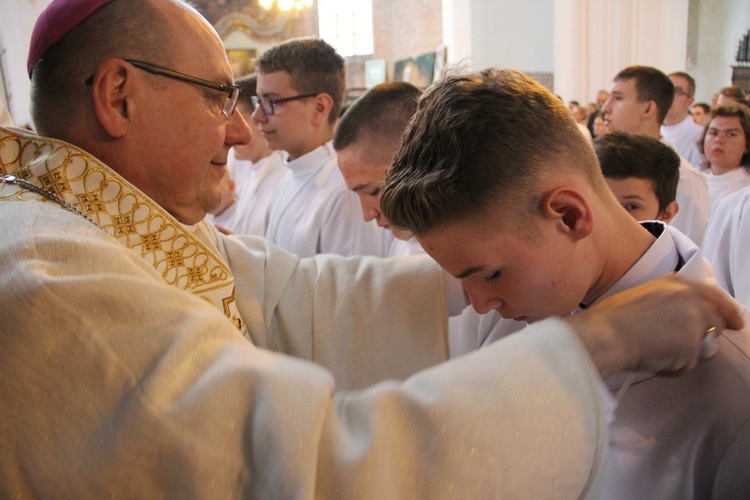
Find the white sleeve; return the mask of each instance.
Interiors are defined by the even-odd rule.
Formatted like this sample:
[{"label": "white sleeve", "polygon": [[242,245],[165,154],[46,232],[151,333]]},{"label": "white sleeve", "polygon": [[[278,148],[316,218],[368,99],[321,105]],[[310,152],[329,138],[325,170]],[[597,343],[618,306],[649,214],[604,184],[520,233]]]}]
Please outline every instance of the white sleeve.
[{"label": "white sleeve", "polygon": [[0,295],[5,313],[0,328],[0,405],[5,409],[0,424],[0,496],[127,497],[192,497],[313,498],[566,497],[595,496],[607,437],[596,371],[578,338],[560,320],[548,320],[472,354],[419,373],[402,382],[386,381],[362,391],[337,392],[333,376],[320,366],[255,347],[244,339],[218,310],[196,297],[167,285],[153,268],[83,219],[57,208],[38,210],[28,201],[21,210],[3,210],[0,221],[15,228],[0,239]]}]

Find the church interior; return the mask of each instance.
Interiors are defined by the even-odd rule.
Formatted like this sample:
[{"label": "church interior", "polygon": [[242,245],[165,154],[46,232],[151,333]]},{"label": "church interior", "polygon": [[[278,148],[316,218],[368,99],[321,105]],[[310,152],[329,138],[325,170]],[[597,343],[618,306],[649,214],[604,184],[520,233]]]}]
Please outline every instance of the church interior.
[{"label": "church interior", "polygon": [[[253,61],[271,46],[293,37],[319,36],[330,42],[347,60],[347,100],[352,100],[368,87],[385,80],[405,80],[424,88],[446,68],[459,67],[474,70],[491,66],[515,68],[530,74],[567,101],[592,102],[600,89],[608,89],[611,77],[624,67],[635,64],[654,66],[665,72],[686,71],[697,80],[695,102],[709,102],[716,91],[733,83],[750,91],[746,54],[746,36],[750,22],[750,2],[743,0],[601,0],[535,0],[523,3],[512,0],[420,0],[408,2],[397,0],[309,0],[293,2],[289,0],[194,0],[194,4],[221,35],[237,77],[253,71]],[[18,124],[29,124],[29,84],[24,65],[34,21],[50,0],[2,0],[0,22],[0,99]]]}]

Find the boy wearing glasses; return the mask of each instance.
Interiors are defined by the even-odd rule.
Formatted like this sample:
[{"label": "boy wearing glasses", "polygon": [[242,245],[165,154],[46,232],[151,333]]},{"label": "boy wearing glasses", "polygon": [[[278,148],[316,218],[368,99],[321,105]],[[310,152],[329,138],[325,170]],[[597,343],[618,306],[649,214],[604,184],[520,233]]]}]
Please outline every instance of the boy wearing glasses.
[{"label": "boy wearing glasses", "polygon": [[[660,304],[659,317],[634,324],[631,319],[643,306],[642,296],[630,294],[569,319],[536,325],[523,337],[513,338],[398,382],[444,357],[441,274],[427,259],[349,259],[330,254],[302,260],[259,238],[222,235],[202,219],[216,206],[229,148],[252,141],[242,113],[233,113],[231,69],[218,33],[190,5],[166,0],[53,0],[35,25],[28,65],[32,79],[34,123],[42,136],[0,128],[0,304],[0,408],[0,497],[124,497],[385,498],[435,498],[449,492],[466,497],[594,497],[605,439],[596,375],[627,367],[691,366],[697,361],[696,349],[708,326],[740,322],[729,303],[709,287],[676,279],[661,280],[641,291]],[[655,342],[651,332],[664,333],[684,314],[704,316],[691,332],[673,330]],[[154,75],[121,58],[127,54],[173,73]],[[611,343],[590,342],[594,332],[603,332]],[[345,392],[386,379],[390,380],[364,391]],[[205,229],[205,242],[194,232]]]},{"label": "boy wearing glasses", "polygon": [[661,132],[664,138],[675,141],[677,152],[688,160],[692,165],[700,167],[703,162],[703,157],[700,152],[697,145],[702,136],[703,127],[695,123],[689,110],[694,102],[695,87],[695,80],[688,74],[684,72],[673,72],[668,75],[674,87],[675,94],[674,99],[661,127]]},{"label": "boy wearing glasses", "polygon": [[261,136],[256,123],[250,118],[255,108],[253,100],[256,93],[257,77],[255,74],[236,79],[235,83],[241,90],[237,106],[238,111],[245,117],[254,137],[249,143],[234,145],[230,151],[228,161],[228,167],[236,183],[237,206],[233,216],[223,227],[237,234],[261,236],[265,236],[271,207],[273,205],[275,188],[288,170],[285,166],[285,152],[276,150],[271,150]]},{"label": "boy wearing glasses", "polygon": [[348,191],[337,165],[336,155],[332,145],[333,134],[345,90],[345,68],[343,58],[328,44],[321,39],[307,38],[287,41],[269,50],[260,57],[257,83],[256,108],[252,115],[264,140],[271,149],[284,150],[287,154],[286,165],[290,170],[277,187],[265,236],[288,251],[307,257],[320,253],[334,253],[346,256],[357,255],[387,256],[392,236],[373,222],[362,222],[357,196]]}]

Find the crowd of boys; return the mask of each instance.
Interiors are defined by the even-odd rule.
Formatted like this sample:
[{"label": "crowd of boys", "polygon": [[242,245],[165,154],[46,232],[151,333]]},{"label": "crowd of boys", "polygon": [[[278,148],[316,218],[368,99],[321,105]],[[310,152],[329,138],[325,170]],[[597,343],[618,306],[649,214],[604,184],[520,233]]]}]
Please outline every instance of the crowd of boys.
[{"label": "crowd of boys", "polygon": [[0,423],[0,492],[5,496],[177,496],[324,497],[745,498],[750,492],[750,471],[745,462],[750,436],[750,338],[742,305],[717,290],[699,244],[720,241],[726,266],[717,265],[720,283],[742,301],[749,288],[742,249],[750,234],[748,189],[710,201],[704,174],[683,157],[695,154],[684,134],[696,134],[689,112],[695,85],[689,75],[636,66],[620,71],[600,104],[606,131],[592,145],[561,100],[520,71],[495,69],[447,74],[423,92],[405,83],[386,83],[369,90],[339,118],[344,92],[345,62],[327,42],[312,38],[286,41],[260,56],[257,75],[234,82],[220,38],[196,10],[180,0],[54,0],[37,21],[28,60],[36,133],[0,128],[0,221],[6,235],[0,247],[0,287],[6,311],[0,334],[0,405],[8,410]]}]

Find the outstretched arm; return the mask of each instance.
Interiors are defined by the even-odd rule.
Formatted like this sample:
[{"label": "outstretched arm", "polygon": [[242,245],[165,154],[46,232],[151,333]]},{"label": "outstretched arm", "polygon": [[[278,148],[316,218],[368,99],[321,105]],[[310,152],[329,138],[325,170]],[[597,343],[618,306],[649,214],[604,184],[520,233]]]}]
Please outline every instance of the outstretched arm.
[{"label": "outstretched arm", "polygon": [[588,350],[600,374],[604,377],[621,370],[640,370],[676,372],[694,367],[699,360],[702,340],[712,327],[718,335],[724,328],[739,329],[744,325],[735,301],[719,287],[670,275],[618,294],[600,302],[586,311],[566,320],[574,329]]}]

